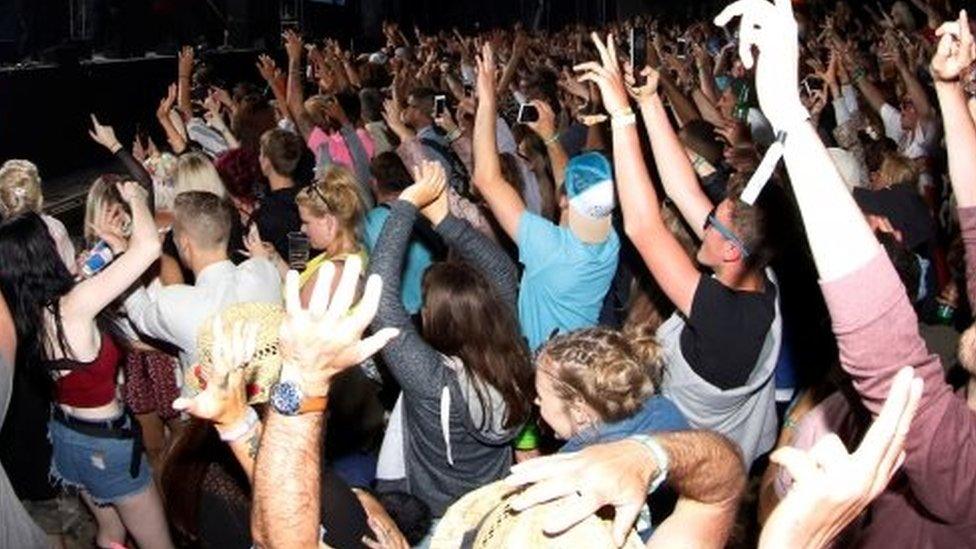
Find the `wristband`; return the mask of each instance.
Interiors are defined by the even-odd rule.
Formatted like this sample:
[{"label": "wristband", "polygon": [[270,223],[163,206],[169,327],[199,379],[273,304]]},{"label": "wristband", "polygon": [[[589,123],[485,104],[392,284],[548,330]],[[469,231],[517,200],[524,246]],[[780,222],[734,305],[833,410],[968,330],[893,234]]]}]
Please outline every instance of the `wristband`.
[{"label": "wristband", "polygon": [[521,451],[529,451],[537,449],[539,447],[538,432],[536,425],[531,423],[526,425],[517,436],[515,440],[515,449]]},{"label": "wristband", "polygon": [[559,132],[557,132],[548,138],[544,140],[544,144],[547,146],[551,145],[555,143],[559,140],[561,136]]},{"label": "wristband", "polygon": [[259,420],[258,414],[253,407],[248,406],[244,418],[237,423],[226,428],[216,427],[221,440],[225,442],[232,443],[238,441],[258,424]]},{"label": "wristband", "polygon": [[866,76],[866,70],[862,67],[858,67],[854,72],[852,76],[852,80],[856,83]]},{"label": "wristband", "polygon": [[636,124],[637,122],[636,114],[631,111],[629,113],[613,115],[611,119],[611,125],[613,129],[619,129],[628,127]]},{"label": "wristband", "polygon": [[658,473],[654,480],[650,483],[647,493],[649,495],[658,489],[659,486],[664,483],[667,478],[669,470],[669,461],[668,454],[660,444],[654,437],[641,434],[628,437],[629,439],[639,443],[651,451],[654,456],[658,471]]},{"label": "wristband", "polygon": [[633,114],[633,110],[629,107],[627,107],[614,111],[609,111],[608,109],[608,114],[613,118],[623,116],[627,116]]},{"label": "wristband", "polygon": [[454,130],[447,134],[446,138],[449,143],[453,143],[460,138],[463,132],[460,128],[455,128]]}]

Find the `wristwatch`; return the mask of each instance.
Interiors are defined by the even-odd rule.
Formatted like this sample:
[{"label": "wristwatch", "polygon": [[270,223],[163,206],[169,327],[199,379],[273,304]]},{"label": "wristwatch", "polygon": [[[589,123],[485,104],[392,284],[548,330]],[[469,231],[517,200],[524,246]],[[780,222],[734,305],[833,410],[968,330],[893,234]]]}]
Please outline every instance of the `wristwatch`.
[{"label": "wristwatch", "polygon": [[297,382],[291,381],[280,381],[271,387],[269,401],[274,411],[281,415],[292,416],[309,413],[320,413],[326,410],[328,400],[327,396],[313,397],[307,397]]}]

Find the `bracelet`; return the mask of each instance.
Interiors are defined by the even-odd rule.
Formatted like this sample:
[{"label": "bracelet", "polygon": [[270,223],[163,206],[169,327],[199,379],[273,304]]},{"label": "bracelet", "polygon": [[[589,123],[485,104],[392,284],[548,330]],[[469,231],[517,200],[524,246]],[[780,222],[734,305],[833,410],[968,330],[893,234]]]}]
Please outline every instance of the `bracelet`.
[{"label": "bracelet", "polygon": [[858,67],[854,72],[852,76],[852,80],[856,83],[865,77],[867,73],[863,67]]},{"label": "bracelet", "polygon": [[626,107],[612,112],[608,110],[608,114],[613,118],[623,116],[627,116],[633,114],[633,110],[629,107]]},{"label": "bracelet", "polygon": [[636,124],[637,122],[636,114],[631,111],[627,114],[623,114],[613,115],[611,119],[611,127],[614,129],[619,129],[628,127]]},{"label": "bracelet", "polygon": [[259,423],[259,418],[257,413],[253,407],[248,406],[244,418],[237,423],[226,428],[216,427],[221,440],[228,443],[232,443],[241,439]]},{"label": "bracelet", "polygon": [[559,132],[555,132],[553,135],[548,138],[544,140],[544,144],[547,146],[557,143],[561,136]]},{"label": "bracelet", "polygon": [[669,470],[669,461],[668,454],[656,439],[657,438],[647,435],[639,434],[628,437],[629,439],[639,443],[651,451],[654,456],[658,470],[657,476],[650,484],[647,492],[648,496],[659,488],[667,478]]},{"label": "bracelet", "polygon": [[449,143],[453,143],[459,139],[463,133],[460,128],[455,128],[454,130],[447,134],[446,138]]}]

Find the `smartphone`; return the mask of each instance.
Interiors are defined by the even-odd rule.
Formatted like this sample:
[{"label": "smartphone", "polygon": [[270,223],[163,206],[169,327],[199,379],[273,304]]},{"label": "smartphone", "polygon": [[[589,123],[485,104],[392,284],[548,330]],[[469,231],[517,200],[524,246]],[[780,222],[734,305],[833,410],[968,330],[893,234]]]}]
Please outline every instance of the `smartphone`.
[{"label": "smartphone", "polygon": [[447,109],[447,97],[444,95],[436,95],[434,98],[434,117],[438,118],[442,117],[445,113]]},{"label": "smartphone", "polygon": [[677,39],[677,44],[676,55],[678,59],[683,59],[687,58],[688,54],[688,40],[682,37]]},{"label": "smartphone", "polygon": [[537,107],[528,103],[522,103],[519,110],[517,122],[521,124],[536,122],[539,120],[539,112]]},{"label": "smartphone", "polygon": [[630,60],[635,74],[639,74],[643,68],[647,65],[647,36],[646,29],[642,27],[632,27],[630,34]]}]

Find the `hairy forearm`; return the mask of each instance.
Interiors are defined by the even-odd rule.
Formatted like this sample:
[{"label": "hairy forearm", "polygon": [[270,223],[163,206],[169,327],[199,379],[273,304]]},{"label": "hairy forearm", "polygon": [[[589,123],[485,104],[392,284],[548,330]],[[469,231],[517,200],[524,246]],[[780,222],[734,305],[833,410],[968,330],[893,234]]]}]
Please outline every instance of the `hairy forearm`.
[{"label": "hairy forearm", "polygon": [[745,467],[741,456],[734,443],[723,436],[710,431],[686,431],[654,436],[668,455],[669,463],[668,480],[680,497],[704,504],[723,504],[737,502],[745,487]]},{"label": "hairy forearm", "polygon": [[976,125],[971,117],[963,90],[959,83],[940,83],[936,84],[944,125],[950,179],[959,207],[976,206]]},{"label": "hairy forearm", "polygon": [[308,414],[292,417],[285,417],[272,412],[268,417],[261,443],[262,451],[257,454],[254,478],[254,502],[252,512],[252,532],[255,542],[262,547],[313,547],[318,545],[320,506],[320,460],[323,414]]}]

